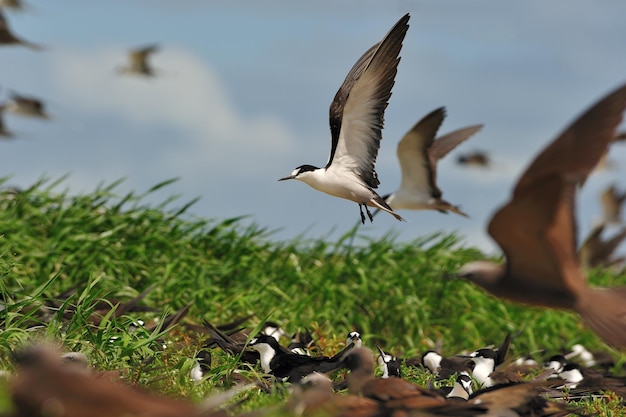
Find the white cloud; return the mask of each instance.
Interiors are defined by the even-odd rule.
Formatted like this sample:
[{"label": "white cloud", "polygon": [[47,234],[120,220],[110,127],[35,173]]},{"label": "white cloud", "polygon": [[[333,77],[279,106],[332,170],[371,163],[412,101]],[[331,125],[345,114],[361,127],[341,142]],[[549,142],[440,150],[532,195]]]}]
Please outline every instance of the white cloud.
[{"label": "white cloud", "polygon": [[[153,64],[161,73],[156,78],[143,78],[135,76],[123,76],[116,74],[114,68],[124,63],[123,48],[103,47],[89,50],[63,49],[57,51],[51,61],[53,77],[63,91],[65,98],[72,101],[71,106],[103,115],[110,115],[116,119],[143,128],[171,130],[171,146],[167,146],[167,153],[161,153],[159,161],[182,174],[191,173],[205,165],[234,166],[233,172],[248,173],[263,167],[255,161],[262,161],[286,154],[293,149],[293,135],[287,125],[269,114],[244,115],[237,110],[218,75],[209,65],[187,51],[169,46],[153,56]],[[151,146],[148,138],[133,138],[137,141],[145,140],[145,146]],[[159,153],[157,149],[146,149],[148,153]]]}]

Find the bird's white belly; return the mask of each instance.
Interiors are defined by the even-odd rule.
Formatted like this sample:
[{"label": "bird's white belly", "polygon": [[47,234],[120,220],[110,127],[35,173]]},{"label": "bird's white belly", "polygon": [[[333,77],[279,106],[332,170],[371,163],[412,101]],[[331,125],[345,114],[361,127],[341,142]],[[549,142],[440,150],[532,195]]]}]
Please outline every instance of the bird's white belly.
[{"label": "bird's white belly", "polygon": [[420,192],[408,192],[400,190],[391,198],[386,201],[394,210],[403,209],[413,210],[428,209],[432,209],[432,198],[429,194]]},{"label": "bird's white belly", "polygon": [[363,204],[368,203],[375,195],[367,186],[363,185],[359,179],[354,176],[337,176],[331,171],[324,171],[320,170],[320,174],[308,176],[301,180],[317,190],[333,196],[346,199]]}]

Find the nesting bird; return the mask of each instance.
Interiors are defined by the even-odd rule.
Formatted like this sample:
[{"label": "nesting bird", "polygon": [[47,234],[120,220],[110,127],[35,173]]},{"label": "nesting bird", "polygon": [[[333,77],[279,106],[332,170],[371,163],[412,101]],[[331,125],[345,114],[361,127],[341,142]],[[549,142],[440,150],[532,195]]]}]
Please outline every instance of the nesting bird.
[{"label": "nesting bird", "polygon": [[577,187],[583,183],[613,139],[626,109],[626,85],[622,85],[595,104],[577,119],[536,157],[518,181],[510,201],[493,216],[487,230],[502,249],[506,258],[506,265],[483,261],[471,262],[460,268],[459,275],[477,284],[498,297],[521,303],[576,311],[587,325],[609,344],[622,349],[626,348],[626,287],[590,289],[578,264],[576,254],[575,199]]},{"label": "nesting bird", "polygon": [[10,28],[6,19],[3,14],[0,8],[0,45],[22,45],[30,48],[34,50],[40,50],[43,48],[41,46],[25,40],[18,37],[13,34]]},{"label": "nesting bird", "polygon": [[372,207],[388,212],[399,220],[403,220],[374,190],[380,184],[375,168],[376,159],[382,137],[381,131],[383,127],[384,112],[388,104],[400,60],[399,55],[408,26],[409,14],[401,18],[381,41],[365,52],[352,68],[336,94],[330,108],[331,149],[329,159],[325,167],[321,168],[310,165],[300,165],[289,175],[278,180],[297,179],[322,192],[356,202],[359,206],[362,224],[366,222],[364,211],[372,222],[373,217],[367,206]]},{"label": "nesting bird", "polygon": [[132,74],[149,77],[156,75],[153,67],[149,64],[148,59],[151,55],[160,49],[158,45],[155,44],[130,50],[128,53],[128,65],[118,68],[118,72]]},{"label": "nesting bird", "polygon": [[261,365],[265,373],[274,375],[276,377],[292,382],[297,382],[306,376],[314,372],[325,373],[334,371],[343,367],[343,360],[351,350],[343,350],[332,357],[320,356],[314,357],[306,355],[301,355],[287,351],[279,345],[275,338],[260,333],[258,336],[250,341],[249,348],[259,352]]},{"label": "nesting bird", "polygon": [[483,125],[476,125],[455,131],[435,139],[438,130],[446,115],[445,108],[442,107],[433,111],[416,123],[410,131],[406,133],[399,143],[397,149],[397,155],[402,173],[402,178],[400,188],[394,192],[383,197],[393,210],[404,209],[419,210],[430,209],[446,213],[450,211],[463,216],[468,216],[457,207],[442,199],[442,193],[436,184],[437,163],[455,147],[466,140],[481,129]]}]

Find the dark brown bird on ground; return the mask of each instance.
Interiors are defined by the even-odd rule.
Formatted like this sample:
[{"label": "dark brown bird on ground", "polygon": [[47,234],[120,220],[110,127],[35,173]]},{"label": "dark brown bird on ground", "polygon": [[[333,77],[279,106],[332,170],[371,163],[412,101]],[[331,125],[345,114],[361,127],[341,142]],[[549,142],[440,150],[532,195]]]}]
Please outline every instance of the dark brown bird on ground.
[{"label": "dark brown bird on ground", "polygon": [[601,236],[605,228],[605,224],[600,224],[593,228],[589,235],[579,248],[577,256],[581,267],[585,269],[589,269],[599,267],[609,267],[626,262],[626,257],[615,257],[613,256],[617,248],[626,238],[626,228],[624,228],[609,239],[604,240]]},{"label": "dark brown bird on ground", "polygon": [[610,224],[622,224],[623,222],[621,215],[622,206],[626,200],[626,191],[619,191],[613,183],[612,185],[606,188],[601,194],[601,200],[603,211],[603,222]]},{"label": "dark brown bird on ground", "polygon": [[118,72],[138,75],[149,77],[155,76],[156,74],[154,68],[149,64],[148,59],[151,55],[160,49],[158,45],[154,44],[148,46],[130,50],[128,54],[129,61],[127,66],[118,68]]},{"label": "dark brown bird on ground", "polygon": [[70,417],[118,417],[124,415],[159,417],[184,417],[201,415],[196,408],[188,403],[154,395],[138,388],[101,378],[94,377],[88,373],[63,364],[63,360],[57,352],[47,347],[36,347],[18,356],[21,365],[17,376],[10,383],[10,390],[14,408],[13,417],[59,416]]},{"label": "dark brown bird on ground", "polygon": [[8,23],[2,12],[0,7],[0,45],[22,45],[30,48],[34,50],[40,50],[43,48],[38,45],[25,40],[15,36],[11,31],[9,27]]},{"label": "dark brown bird on ground", "polygon": [[368,347],[354,348],[345,359],[346,365],[350,370],[347,380],[349,394],[360,395],[377,401],[387,409],[392,409],[397,411],[438,406],[444,404],[446,400],[441,394],[435,391],[431,391],[397,377],[378,379],[374,376],[375,363],[373,353]]},{"label": "dark brown bird on ground", "polygon": [[506,258],[506,265],[485,261],[470,262],[460,269],[459,276],[471,280],[496,296],[521,303],[576,311],[587,325],[609,344],[626,350],[626,287],[590,289],[578,264],[576,253],[575,199],[577,187],[584,182],[615,136],[615,130],[622,120],[626,102],[626,85],[622,85],[590,108],[539,154],[517,183],[510,201],[493,216],[488,228],[489,233],[500,246]]},{"label": "dark brown bird on ground", "polygon": [[461,155],[457,158],[457,164],[461,165],[484,168],[489,168],[491,163],[491,159],[487,152],[477,150],[472,152]]}]

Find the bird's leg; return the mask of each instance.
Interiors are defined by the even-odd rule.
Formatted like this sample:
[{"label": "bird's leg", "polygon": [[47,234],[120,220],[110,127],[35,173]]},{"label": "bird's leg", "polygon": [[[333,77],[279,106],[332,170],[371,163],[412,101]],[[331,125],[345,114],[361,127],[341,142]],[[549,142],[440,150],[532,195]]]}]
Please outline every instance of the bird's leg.
[{"label": "bird's leg", "polygon": [[363,224],[365,223],[365,216],[363,212],[362,204],[359,204],[360,213],[362,225]]},{"label": "bird's leg", "polygon": [[371,212],[369,210],[367,206],[368,205],[364,205],[365,209],[370,220],[370,223],[373,223],[373,216]]}]

